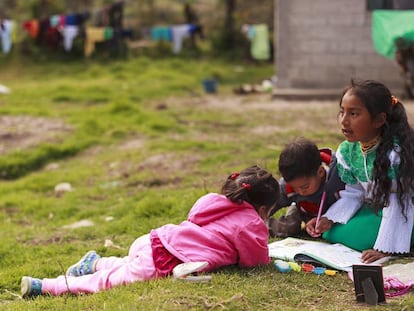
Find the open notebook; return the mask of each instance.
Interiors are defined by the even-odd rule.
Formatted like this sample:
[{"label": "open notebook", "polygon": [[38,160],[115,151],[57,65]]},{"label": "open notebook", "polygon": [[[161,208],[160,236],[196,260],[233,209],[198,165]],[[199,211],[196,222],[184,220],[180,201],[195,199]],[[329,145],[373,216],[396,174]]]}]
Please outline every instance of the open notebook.
[{"label": "open notebook", "polygon": [[[269,256],[275,258],[290,261],[300,261],[299,258],[304,255],[311,258],[322,265],[330,267],[338,270],[347,271],[352,271],[352,265],[363,265],[360,260],[362,253],[341,244],[332,244],[319,241],[306,240],[289,237],[282,240],[273,242],[268,245],[269,249]],[[390,259],[392,257],[386,257],[369,264],[372,265],[378,265]]]}]

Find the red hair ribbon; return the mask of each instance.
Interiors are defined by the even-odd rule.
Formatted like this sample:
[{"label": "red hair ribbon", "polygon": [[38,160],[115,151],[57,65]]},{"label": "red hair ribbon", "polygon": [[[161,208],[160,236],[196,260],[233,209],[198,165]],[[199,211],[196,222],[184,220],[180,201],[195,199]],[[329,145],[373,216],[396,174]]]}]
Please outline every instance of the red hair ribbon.
[{"label": "red hair ribbon", "polygon": [[230,178],[233,180],[234,180],[241,174],[237,172],[235,172],[231,174]]},{"label": "red hair ribbon", "polygon": [[247,189],[245,190],[250,191],[251,189],[251,185],[247,183],[242,183],[242,188]]}]

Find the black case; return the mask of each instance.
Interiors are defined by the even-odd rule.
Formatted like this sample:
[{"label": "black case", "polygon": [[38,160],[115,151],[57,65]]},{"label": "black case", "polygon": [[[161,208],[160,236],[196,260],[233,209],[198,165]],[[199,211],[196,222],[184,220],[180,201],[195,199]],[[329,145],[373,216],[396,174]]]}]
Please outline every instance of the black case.
[{"label": "black case", "polygon": [[379,303],[385,303],[386,301],[384,289],[384,281],[383,277],[382,266],[376,265],[353,265],[352,268],[354,281],[356,300],[360,302],[365,302],[372,305],[375,305]]}]

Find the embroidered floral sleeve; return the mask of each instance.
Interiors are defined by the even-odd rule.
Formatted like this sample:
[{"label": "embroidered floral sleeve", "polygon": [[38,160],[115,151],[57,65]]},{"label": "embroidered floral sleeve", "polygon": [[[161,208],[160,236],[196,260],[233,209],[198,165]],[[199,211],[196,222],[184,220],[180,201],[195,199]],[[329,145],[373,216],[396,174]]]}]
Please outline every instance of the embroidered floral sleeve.
[{"label": "embroidered floral sleeve", "polygon": [[365,190],[360,181],[361,180],[367,180],[365,169],[364,159],[360,151],[359,145],[345,141],[340,144],[340,145],[337,151],[337,164],[339,176],[346,185],[344,190],[340,192],[340,199],[333,204],[323,216],[337,223],[347,223],[355,214],[363,204],[365,194]]},{"label": "embroidered floral sleeve", "polygon": [[358,179],[353,175],[351,164],[347,164],[352,162],[351,155],[350,148],[351,150],[349,143],[345,141],[345,142],[341,143],[336,153],[337,159],[337,165],[339,176],[341,179],[345,184],[356,184],[358,183]]}]

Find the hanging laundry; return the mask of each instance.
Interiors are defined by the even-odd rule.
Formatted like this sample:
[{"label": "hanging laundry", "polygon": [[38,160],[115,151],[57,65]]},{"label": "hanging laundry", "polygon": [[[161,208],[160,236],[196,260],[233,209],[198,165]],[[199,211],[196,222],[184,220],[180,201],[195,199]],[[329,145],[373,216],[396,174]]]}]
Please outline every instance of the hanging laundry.
[{"label": "hanging laundry", "polygon": [[50,17],[50,26],[53,27],[58,27],[59,25],[60,19],[60,15],[54,15]]},{"label": "hanging laundry", "polygon": [[271,50],[267,25],[263,24],[254,25],[244,24],[241,28],[241,32],[249,39],[250,43],[250,53],[252,58],[258,60],[269,60],[271,56]]},{"label": "hanging laundry", "polygon": [[30,21],[26,21],[23,23],[23,27],[29,34],[33,39],[36,39],[39,33],[39,21],[37,20],[28,20]]},{"label": "hanging laundry", "polygon": [[77,26],[65,26],[63,27],[62,27],[60,31],[61,31],[63,38],[63,43],[64,49],[65,51],[69,51],[72,49],[73,41],[75,38],[79,33],[79,27]]},{"label": "hanging laundry", "polygon": [[182,25],[175,25],[171,27],[172,37],[173,42],[172,49],[174,53],[178,53],[181,51],[182,47],[182,43],[184,39],[190,37],[190,25],[188,24],[184,24]]},{"label": "hanging laundry", "polygon": [[14,22],[10,20],[6,19],[5,19],[1,21],[0,28],[0,35],[2,48],[2,52],[6,54],[10,52],[12,45],[12,33],[14,29]]},{"label": "hanging laundry", "polygon": [[254,25],[250,27],[249,32],[249,37],[251,41],[251,47],[250,49],[252,57],[257,60],[269,60],[271,55],[270,54],[270,48],[269,35],[268,26],[265,24],[257,24],[259,25]]},{"label": "hanging laundry", "polygon": [[103,41],[112,39],[113,35],[113,28],[109,27],[89,27],[87,28],[86,29],[86,37],[84,50],[84,54],[87,58],[88,57],[92,54],[95,49],[95,43],[98,42],[103,42]]},{"label": "hanging laundry", "polygon": [[62,40],[62,37],[60,33],[56,27],[52,27],[50,21],[52,20],[49,18],[43,18],[39,23],[39,33],[36,39],[37,44],[49,47],[51,49],[57,49],[59,45]]},{"label": "hanging laundry", "polygon": [[48,33],[49,27],[50,29],[50,19],[48,18],[44,18],[40,20],[39,21],[39,31],[36,40],[37,44],[42,45],[46,45]]},{"label": "hanging laundry", "polygon": [[50,19],[49,24],[50,22],[50,27],[56,28],[59,29],[66,25],[66,16],[64,15],[55,14],[57,15],[53,15],[48,19]]},{"label": "hanging laundry", "polygon": [[59,22],[57,27],[61,34],[63,38],[63,46],[65,51],[70,51],[72,48],[74,39],[81,33],[81,28],[86,21],[90,18],[91,14],[88,12],[84,12],[82,13],[77,13],[65,15],[59,15]]},{"label": "hanging laundry", "polygon": [[105,27],[104,30],[104,38],[105,40],[109,40],[113,39],[114,35],[114,29],[111,27]]},{"label": "hanging laundry", "polygon": [[67,15],[66,16],[66,20],[65,18],[66,24],[66,26],[77,26],[79,24],[78,21],[78,15],[76,14],[69,14]]},{"label": "hanging laundry", "polygon": [[204,35],[203,28],[201,25],[197,24],[189,24],[190,26],[190,35],[198,35],[200,39],[204,39]]},{"label": "hanging laundry", "polygon": [[151,39],[154,41],[172,41],[172,34],[171,27],[165,26],[155,26],[151,28]]},{"label": "hanging laundry", "polygon": [[50,27],[47,31],[46,38],[46,45],[51,49],[57,49],[62,41],[62,36],[58,29],[54,27]]},{"label": "hanging laundry", "polygon": [[24,22],[22,26],[29,34],[32,38],[36,39],[36,43],[40,45],[45,45],[51,48],[55,49],[62,44],[65,51],[70,51],[73,45],[73,41],[81,32],[81,28],[86,21],[90,18],[91,14],[88,11],[80,13],[73,13],[65,15],[63,14],[57,14],[44,18],[41,20],[29,20]]},{"label": "hanging laundry", "polygon": [[62,28],[62,27],[66,26],[66,16],[62,14],[62,15],[59,16],[59,19],[58,28]]}]

